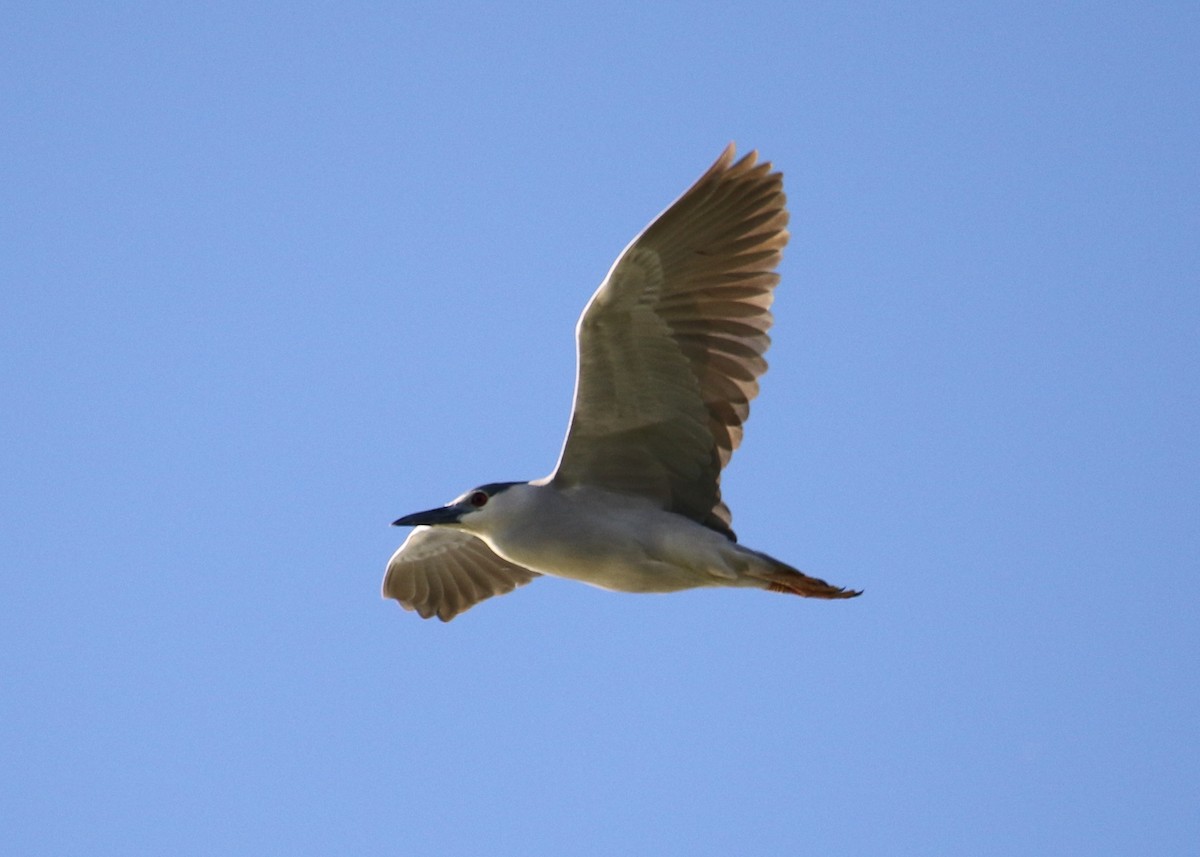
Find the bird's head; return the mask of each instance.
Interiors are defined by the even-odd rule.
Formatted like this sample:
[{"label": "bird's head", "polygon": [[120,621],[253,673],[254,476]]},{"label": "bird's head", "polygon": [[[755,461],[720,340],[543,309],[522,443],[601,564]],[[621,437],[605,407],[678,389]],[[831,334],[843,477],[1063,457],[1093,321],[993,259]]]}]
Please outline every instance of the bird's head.
[{"label": "bird's head", "polygon": [[492,503],[493,499],[513,486],[527,484],[518,482],[488,483],[471,489],[444,506],[407,515],[393,522],[393,526],[450,526],[461,529],[471,530],[486,524],[488,520],[497,514],[497,505]]}]

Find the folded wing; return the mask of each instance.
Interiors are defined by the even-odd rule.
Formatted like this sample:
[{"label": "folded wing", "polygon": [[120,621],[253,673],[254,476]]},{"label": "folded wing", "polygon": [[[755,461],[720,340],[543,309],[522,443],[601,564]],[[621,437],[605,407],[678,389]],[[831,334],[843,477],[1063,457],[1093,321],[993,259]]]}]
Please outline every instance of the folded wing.
[{"label": "folded wing", "polygon": [[415,528],[389,561],[383,584],[382,596],[397,600],[406,610],[416,610],[423,619],[436,616],[444,622],[487,598],[507,593],[537,577],[537,573],[500,558],[483,541],[468,533],[447,528],[419,526]]}]

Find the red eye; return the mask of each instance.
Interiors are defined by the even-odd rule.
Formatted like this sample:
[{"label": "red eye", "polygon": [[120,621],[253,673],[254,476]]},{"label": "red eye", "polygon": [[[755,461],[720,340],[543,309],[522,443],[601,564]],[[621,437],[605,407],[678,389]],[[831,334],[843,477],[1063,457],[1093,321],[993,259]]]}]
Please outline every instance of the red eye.
[{"label": "red eye", "polygon": [[489,498],[485,492],[481,491],[475,491],[470,496],[469,501],[471,505],[477,508],[483,507],[487,502]]}]

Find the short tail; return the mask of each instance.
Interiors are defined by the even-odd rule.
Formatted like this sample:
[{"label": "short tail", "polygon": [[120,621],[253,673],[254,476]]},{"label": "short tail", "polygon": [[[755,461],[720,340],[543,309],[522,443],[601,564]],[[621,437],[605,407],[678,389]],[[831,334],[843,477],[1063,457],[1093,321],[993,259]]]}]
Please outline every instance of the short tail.
[{"label": "short tail", "polygon": [[856,597],[862,594],[862,590],[854,590],[834,586],[821,579],[809,576],[767,555],[755,551],[751,552],[764,561],[761,565],[757,564],[746,572],[747,576],[763,581],[766,589],[776,592],[793,594],[805,597],[828,599],[843,599]]}]

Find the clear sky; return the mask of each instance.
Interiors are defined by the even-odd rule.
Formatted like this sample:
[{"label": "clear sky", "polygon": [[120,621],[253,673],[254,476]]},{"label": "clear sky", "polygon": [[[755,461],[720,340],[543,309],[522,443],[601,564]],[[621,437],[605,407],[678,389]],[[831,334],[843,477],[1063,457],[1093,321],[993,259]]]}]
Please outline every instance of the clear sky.
[{"label": "clear sky", "polygon": [[[659,855],[1186,855],[1200,842],[1200,582],[1200,8],[1195,3],[633,4],[62,3],[7,3],[0,31],[0,556],[0,817],[5,853],[25,855]],[[724,487],[742,541],[865,596],[834,604],[733,589],[635,597],[544,579],[445,624],[423,621],[378,596],[385,561],[406,534],[388,523],[483,482],[540,477],[553,467],[571,404],[574,319],[622,246],[733,140],[784,170],[794,234],[781,269],[769,372]]]}]

